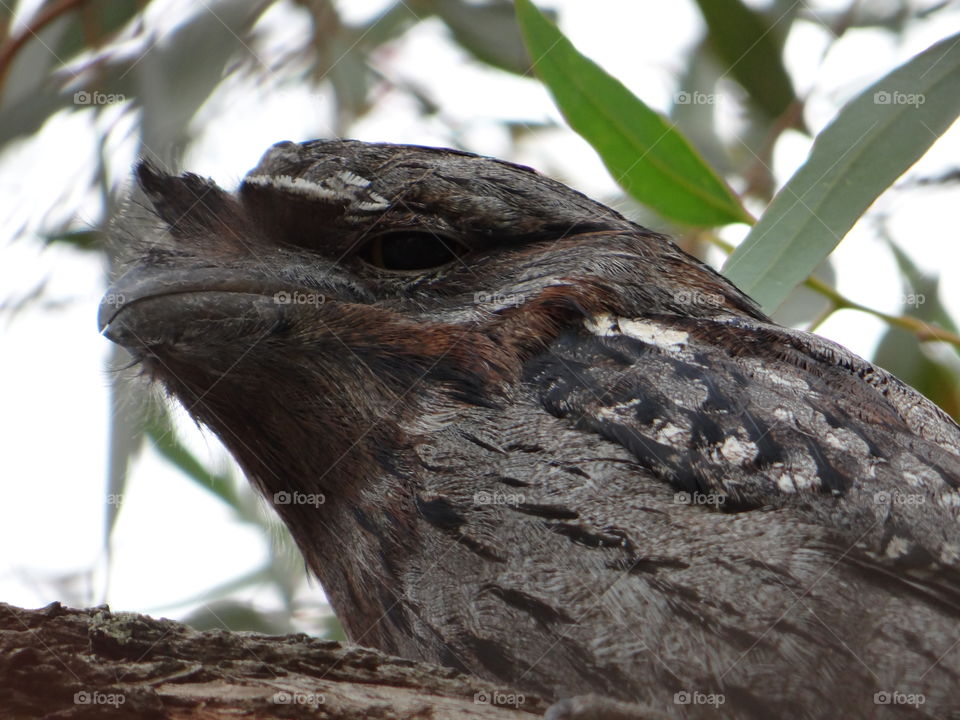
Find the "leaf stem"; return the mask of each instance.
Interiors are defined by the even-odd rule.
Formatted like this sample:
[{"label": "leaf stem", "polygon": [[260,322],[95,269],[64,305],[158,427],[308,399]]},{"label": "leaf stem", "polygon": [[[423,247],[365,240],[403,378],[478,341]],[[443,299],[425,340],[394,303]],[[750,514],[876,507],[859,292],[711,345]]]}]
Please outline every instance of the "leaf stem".
[{"label": "leaf stem", "polygon": [[[833,307],[816,319],[810,330],[819,326],[829,315],[838,310],[845,309],[855,310],[869,314],[884,320],[887,324],[907,330],[916,336],[919,341],[942,341],[960,347],[960,335],[917,318],[903,315],[892,315],[861,304],[847,297],[817,278],[810,276],[802,284],[831,301]],[[711,232],[702,232],[701,236],[729,255],[735,247]]]}]

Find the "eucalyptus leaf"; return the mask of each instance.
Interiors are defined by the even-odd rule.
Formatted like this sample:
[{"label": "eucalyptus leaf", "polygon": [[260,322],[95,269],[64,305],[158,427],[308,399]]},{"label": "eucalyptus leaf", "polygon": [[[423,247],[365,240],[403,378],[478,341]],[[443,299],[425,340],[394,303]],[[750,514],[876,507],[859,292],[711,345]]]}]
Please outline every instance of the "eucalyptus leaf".
[{"label": "eucalyptus leaf", "polygon": [[[109,557],[110,539],[122,506],[131,462],[141,448],[143,441],[143,427],[144,405],[141,395],[133,391],[129,383],[113,382],[110,386],[110,412],[109,443],[103,541]],[[125,349],[115,346],[111,349],[111,363],[114,368],[128,365],[131,358]]]},{"label": "eucalyptus leaf", "polygon": [[817,136],[808,158],[776,196],[764,214],[724,266],[724,274],[771,313],[827,256],[875,199],[909,168],[953,122],[960,111],[960,33],[942,40],[882,78],[841,109],[834,121]]},{"label": "eucalyptus leaf", "polygon": [[180,443],[168,421],[164,419],[155,419],[147,423],[146,433],[156,449],[164,458],[190,478],[197,485],[212,493],[235,511],[239,516],[244,517],[247,513],[245,504],[237,493],[235,484],[230,476],[212,472],[208,469],[188,450]]},{"label": "eucalyptus leaf", "polygon": [[433,9],[449,28],[458,43],[481,61],[505,71],[517,74],[528,73],[531,68],[530,59],[523,42],[512,3],[498,0],[481,4],[468,3],[463,0],[433,0]]},{"label": "eucalyptus leaf", "polygon": [[[943,358],[927,352],[912,333],[897,327],[890,327],[881,339],[874,356],[874,361],[916,389],[938,405],[956,419],[960,418],[960,377],[956,369],[956,356],[952,365]],[[902,313],[956,333],[956,327],[938,296],[939,277],[926,275],[903,251],[887,238],[901,273],[903,284]]]},{"label": "eucalyptus leaf", "polygon": [[[814,321],[824,319],[825,314],[832,309],[833,305],[831,301],[822,294],[802,284],[796,287],[781,306],[772,315],[773,319],[780,324],[790,327],[797,327],[808,326]],[[836,284],[836,274],[828,257],[812,272],[812,277],[818,280],[826,286],[833,288]]]},{"label": "eucalyptus leaf", "polygon": [[80,26],[75,13],[69,13],[50,22],[20,48],[7,70],[6,75],[0,79],[0,148],[19,136],[36,132],[50,116],[70,104],[70,100],[61,94],[58,86],[51,74],[51,70],[59,64],[60,60],[50,48],[56,48],[64,38]]},{"label": "eucalyptus leaf", "polygon": [[734,77],[749,93],[753,102],[772,118],[781,116],[795,98],[793,86],[782,60],[782,40],[785,36],[793,13],[787,10],[771,22],[763,15],[750,9],[740,0],[696,0],[709,30],[709,45],[728,73]]},{"label": "eucalyptus leaf", "polygon": [[674,95],[674,104],[670,112],[670,117],[691,142],[695,145],[712,168],[726,175],[732,172],[730,154],[718,134],[716,119],[717,84],[722,71],[712,54],[705,51],[705,43],[700,43],[692,52],[680,78],[677,91]]},{"label": "eucalyptus leaf", "polygon": [[292,632],[293,628],[289,617],[277,612],[265,612],[255,607],[252,603],[225,597],[201,606],[184,618],[183,622],[198,630],[224,629],[233,632],[247,631],[273,635],[280,635]]},{"label": "eucalyptus leaf", "polygon": [[638,99],[621,83],[578,52],[561,31],[528,0],[517,0],[516,9],[522,32],[538,73],[572,128],[587,140],[599,154],[613,176],[630,195],[665,216],[692,226],[711,226],[753,221],[729,186],[706,163],[673,123]]},{"label": "eucalyptus leaf", "polygon": [[45,239],[48,244],[52,244],[56,243],[65,244],[79,250],[86,251],[103,252],[104,240],[104,233],[99,230],[82,230],[78,231],[70,231],[47,236]]},{"label": "eucalyptus leaf", "polygon": [[97,4],[68,15],[72,21],[71,30],[59,45],[55,46],[57,57],[63,59],[70,58],[82,52],[100,46],[125,25],[145,9],[149,3],[138,0],[101,0]]},{"label": "eucalyptus leaf", "polygon": [[190,137],[188,126],[195,113],[208,99],[223,78],[226,64],[238,55],[252,53],[245,38],[251,27],[268,5],[265,0],[220,0],[202,8],[171,32],[160,38],[140,55],[116,66],[117,75],[108,87],[112,93],[135,97],[142,106],[142,140],[145,150],[152,155],[175,161],[170,155],[186,145]]},{"label": "eucalyptus leaf", "polygon": [[960,421],[960,393],[958,389],[960,378],[950,367],[925,354],[912,332],[896,327],[889,327],[880,340],[874,358],[874,362],[892,373],[936,404],[955,419]]},{"label": "eucalyptus leaf", "polygon": [[11,61],[5,76],[0,78],[2,85],[0,92],[0,106],[9,107],[28,100],[39,88],[49,83],[50,71],[62,62],[55,49],[64,42],[64,38],[81,31],[78,13],[67,13],[51,21],[22,45]]}]

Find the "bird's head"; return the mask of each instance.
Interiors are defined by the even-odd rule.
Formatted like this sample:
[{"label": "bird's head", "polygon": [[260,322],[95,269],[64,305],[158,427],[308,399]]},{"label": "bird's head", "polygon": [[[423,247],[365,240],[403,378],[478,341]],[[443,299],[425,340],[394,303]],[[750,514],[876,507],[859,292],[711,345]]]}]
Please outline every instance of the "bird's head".
[{"label": "bird's head", "polygon": [[[415,435],[452,420],[463,407],[495,407],[507,399],[524,363],[563,333],[604,312],[633,318],[646,312],[716,315],[756,314],[754,306],[734,288],[666,240],[579,193],[528,168],[452,150],[334,140],[273,145],[233,194],[196,175],[168,175],[145,163],[137,168],[147,213],[131,213],[118,225],[127,269],[102,301],[99,322],[104,335],[130,350],[150,377],[161,382],[196,419],[215,430],[249,475],[267,494],[289,489],[290,478],[314,477],[314,487],[348,494],[373,472],[401,472],[396,448],[418,441]],[[691,291],[717,301],[690,304]]]}]

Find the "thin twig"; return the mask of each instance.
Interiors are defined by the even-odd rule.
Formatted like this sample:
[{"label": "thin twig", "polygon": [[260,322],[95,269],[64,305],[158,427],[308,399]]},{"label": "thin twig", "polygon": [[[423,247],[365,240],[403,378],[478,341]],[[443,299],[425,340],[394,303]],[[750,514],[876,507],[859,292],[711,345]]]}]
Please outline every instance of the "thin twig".
[{"label": "thin twig", "polygon": [[0,48],[0,94],[5,83],[6,77],[20,49],[31,39],[37,36],[46,26],[66,13],[79,8],[91,0],[63,0],[59,2],[48,6],[37,15],[30,24],[25,27],[22,32],[8,39]]}]

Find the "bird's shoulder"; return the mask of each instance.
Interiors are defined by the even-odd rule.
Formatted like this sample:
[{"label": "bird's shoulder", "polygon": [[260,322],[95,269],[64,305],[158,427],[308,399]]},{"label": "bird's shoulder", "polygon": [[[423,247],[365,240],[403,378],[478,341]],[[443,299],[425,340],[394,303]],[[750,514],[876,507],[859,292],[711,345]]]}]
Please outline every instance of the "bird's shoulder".
[{"label": "bird's shoulder", "polygon": [[705,505],[726,513],[789,507],[808,520],[834,528],[887,563],[960,567],[960,428],[937,407],[889,373],[824,338],[753,319],[652,315],[630,318],[605,314],[586,318],[581,325],[561,334],[548,348],[528,362],[523,375],[544,410],[578,430],[595,433],[628,449],[644,468],[688,498],[690,505]]}]

